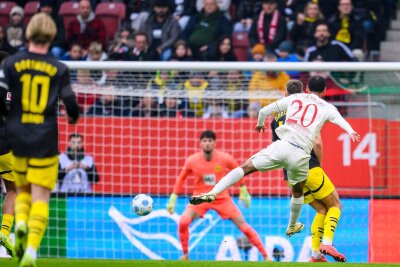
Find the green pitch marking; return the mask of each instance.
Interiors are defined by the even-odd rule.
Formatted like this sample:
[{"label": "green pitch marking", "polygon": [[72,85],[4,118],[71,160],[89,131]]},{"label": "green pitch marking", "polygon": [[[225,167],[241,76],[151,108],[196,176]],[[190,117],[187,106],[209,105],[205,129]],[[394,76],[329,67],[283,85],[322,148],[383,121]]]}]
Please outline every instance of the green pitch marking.
[{"label": "green pitch marking", "polygon": [[[294,263],[274,262],[270,263],[262,262],[248,262],[218,261],[153,261],[149,260],[135,261],[109,260],[83,260],[61,259],[39,259],[37,263],[37,267],[52,267],[56,266],[69,267],[75,267],[79,266],[90,267],[165,267],[242,267],[301,267],[340,267],[338,266],[347,267],[370,267],[399,266],[399,264],[370,264],[366,263],[362,264],[358,263],[340,263],[332,262],[327,265],[326,263]],[[0,266],[9,267],[18,267],[16,260],[4,259],[0,259]]]}]

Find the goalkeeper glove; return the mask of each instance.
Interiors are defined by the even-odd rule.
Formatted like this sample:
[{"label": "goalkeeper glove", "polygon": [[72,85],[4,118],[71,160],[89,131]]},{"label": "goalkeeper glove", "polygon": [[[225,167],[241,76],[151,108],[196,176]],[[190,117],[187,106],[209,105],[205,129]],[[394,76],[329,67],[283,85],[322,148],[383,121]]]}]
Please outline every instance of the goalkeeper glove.
[{"label": "goalkeeper glove", "polygon": [[173,192],[170,196],[169,200],[166,207],[169,213],[172,214],[175,212],[175,204],[178,196],[175,194]]},{"label": "goalkeeper glove", "polygon": [[244,185],[243,184],[240,188],[239,203],[243,202],[245,206],[245,208],[249,207],[249,206],[251,202],[251,196],[248,191],[246,186]]}]

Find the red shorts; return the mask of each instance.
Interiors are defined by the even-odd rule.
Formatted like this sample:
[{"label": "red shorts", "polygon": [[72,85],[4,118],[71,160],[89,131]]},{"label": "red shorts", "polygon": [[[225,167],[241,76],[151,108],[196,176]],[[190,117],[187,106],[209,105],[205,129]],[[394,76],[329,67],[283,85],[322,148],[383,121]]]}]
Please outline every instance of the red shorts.
[{"label": "red shorts", "polygon": [[199,205],[193,205],[189,204],[188,207],[189,208],[196,213],[202,217],[209,210],[215,210],[222,218],[223,219],[229,219],[236,218],[242,215],[241,212],[230,197],[228,198],[217,199],[212,203],[203,203]]}]

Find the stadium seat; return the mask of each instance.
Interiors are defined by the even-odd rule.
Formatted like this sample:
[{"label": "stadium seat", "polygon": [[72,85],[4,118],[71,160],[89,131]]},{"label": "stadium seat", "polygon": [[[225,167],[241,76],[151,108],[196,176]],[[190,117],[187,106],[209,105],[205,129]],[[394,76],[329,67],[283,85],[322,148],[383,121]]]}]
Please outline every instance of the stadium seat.
[{"label": "stadium seat", "polygon": [[77,2],[63,2],[60,7],[59,12],[58,14],[63,17],[64,27],[67,32],[70,22],[75,18],[79,11],[79,3]]},{"label": "stadium seat", "polygon": [[104,3],[104,2],[98,4],[95,12],[97,17],[102,20],[102,21],[106,27],[106,35],[108,40],[113,39],[116,32],[118,32],[120,28],[121,23],[125,18],[126,11],[126,7],[124,3],[117,3],[119,2],[111,3]]},{"label": "stadium seat", "polygon": [[11,10],[17,4],[14,2],[0,2],[0,25],[3,25],[1,26],[6,27],[9,23],[9,14]]},{"label": "stadium seat", "polygon": [[40,3],[41,2],[37,1],[26,2],[24,9],[24,25],[27,25],[32,16],[38,12],[39,10]]},{"label": "stadium seat", "polygon": [[233,32],[232,38],[232,42],[233,50],[236,56],[239,61],[248,61],[248,51],[250,46],[247,32]]}]

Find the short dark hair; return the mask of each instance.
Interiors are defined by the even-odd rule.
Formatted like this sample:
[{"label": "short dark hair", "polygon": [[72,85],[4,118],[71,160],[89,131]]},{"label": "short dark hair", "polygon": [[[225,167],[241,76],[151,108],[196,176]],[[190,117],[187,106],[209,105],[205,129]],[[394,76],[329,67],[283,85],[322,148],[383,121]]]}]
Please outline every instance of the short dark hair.
[{"label": "short dark hair", "polygon": [[311,76],[308,81],[308,87],[311,92],[316,92],[320,93],[324,91],[326,87],[326,83],[324,78],[322,76],[314,75],[315,76]]},{"label": "short dark hair", "polygon": [[202,132],[200,136],[200,140],[201,140],[205,138],[209,138],[215,140],[216,140],[216,136],[215,132],[214,132],[211,130],[206,130]]},{"label": "short dark hair", "polygon": [[330,32],[330,28],[328,22],[326,20],[322,19],[320,20],[319,20],[315,22],[314,31],[316,31],[317,27],[321,25],[325,25],[328,29],[329,33]]},{"label": "short dark hair", "polygon": [[79,138],[83,139],[83,136],[79,133],[71,133],[69,136],[69,140],[71,140],[73,138]]},{"label": "short dark hair", "polygon": [[289,80],[286,85],[286,90],[289,96],[290,95],[298,93],[302,93],[303,91],[303,84],[300,80],[292,79],[293,80]]},{"label": "short dark hair", "polygon": [[135,32],[134,39],[138,36],[144,36],[148,42],[148,37],[147,33],[143,31],[140,31],[136,33]]}]

